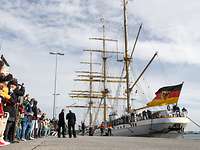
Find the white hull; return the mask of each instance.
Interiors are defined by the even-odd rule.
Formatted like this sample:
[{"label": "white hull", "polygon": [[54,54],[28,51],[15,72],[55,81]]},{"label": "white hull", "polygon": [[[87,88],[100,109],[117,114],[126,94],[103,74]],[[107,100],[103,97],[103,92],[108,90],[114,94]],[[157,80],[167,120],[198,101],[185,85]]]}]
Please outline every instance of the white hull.
[{"label": "white hull", "polygon": [[175,117],[173,118],[160,118],[145,120],[143,120],[131,123],[132,124],[123,124],[116,126],[113,127],[112,134],[114,136],[142,136],[169,137],[175,137],[181,135],[181,133],[183,133],[185,127],[189,121],[189,119],[185,117]]}]

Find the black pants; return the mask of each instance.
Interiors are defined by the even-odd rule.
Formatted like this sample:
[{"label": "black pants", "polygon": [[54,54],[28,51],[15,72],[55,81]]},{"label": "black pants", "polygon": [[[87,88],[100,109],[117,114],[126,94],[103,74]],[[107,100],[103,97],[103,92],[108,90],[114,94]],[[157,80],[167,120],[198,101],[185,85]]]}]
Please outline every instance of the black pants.
[{"label": "black pants", "polygon": [[91,126],[89,129],[89,136],[93,136],[93,128]]},{"label": "black pants", "polygon": [[86,135],[85,134],[85,129],[82,129],[82,136]]},{"label": "black pants", "polygon": [[110,128],[108,128],[108,136],[111,136],[112,134],[112,129]]},{"label": "black pants", "polygon": [[102,137],[103,135],[104,129],[102,128],[100,128],[101,134]]},{"label": "black pants", "polygon": [[[74,139],[76,137],[75,124],[68,124],[68,128],[69,138],[73,137],[72,136],[72,133],[73,132]],[[72,130],[72,131],[71,133],[71,128]]]},{"label": "black pants", "polygon": [[65,124],[62,124],[58,125],[58,136],[60,139],[60,133],[62,127],[62,136],[65,137],[65,130],[66,132]]},{"label": "black pants", "polygon": [[4,132],[4,138],[6,141],[13,142],[14,140],[15,132],[14,134],[15,130],[15,121],[7,121],[6,128]]}]

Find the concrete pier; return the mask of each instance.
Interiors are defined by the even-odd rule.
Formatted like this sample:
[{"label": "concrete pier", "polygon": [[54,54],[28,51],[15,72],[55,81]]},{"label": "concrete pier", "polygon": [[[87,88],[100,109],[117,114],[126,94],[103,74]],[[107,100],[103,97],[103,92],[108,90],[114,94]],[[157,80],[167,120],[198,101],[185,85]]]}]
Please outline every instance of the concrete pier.
[{"label": "concrete pier", "polygon": [[37,139],[30,141],[22,142],[14,144],[11,144],[5,147],[0,148],[2,150],[200,150],[200,140],[194,140],[176,139],[154,138],[129,137],[97,137],[93,136],[93,137],[84,136],[84,137],[80,136],[79,137],[74,139],[74,138],[68,139],[70,138],[60,138],[52,137]]}]

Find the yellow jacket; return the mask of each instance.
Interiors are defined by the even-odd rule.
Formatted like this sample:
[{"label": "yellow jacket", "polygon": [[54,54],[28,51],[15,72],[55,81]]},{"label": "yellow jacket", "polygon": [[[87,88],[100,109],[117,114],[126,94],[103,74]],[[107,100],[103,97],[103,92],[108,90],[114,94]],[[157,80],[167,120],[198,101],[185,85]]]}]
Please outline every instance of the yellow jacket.
[{"label": "yellow jacket", "polygon": [[2,90],[0,90],[0,96],[1,96],[7,100],[9,100],[11,98],[10,95],[8,95],[9,90],[7,86],[4,86]]}]

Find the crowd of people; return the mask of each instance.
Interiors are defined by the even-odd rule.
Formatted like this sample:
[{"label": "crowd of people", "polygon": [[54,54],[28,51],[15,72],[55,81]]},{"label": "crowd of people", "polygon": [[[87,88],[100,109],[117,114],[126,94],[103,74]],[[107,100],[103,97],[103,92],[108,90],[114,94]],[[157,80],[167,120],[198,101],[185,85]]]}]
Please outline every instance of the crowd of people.
[{"label": "crowd of people", "polygon": [[24,84],[19,84],[17,79],[13,77],[13,75],[8,72],[8,69],[9,65],[2,55],[0,62],[0,147],[8,145],[11,143],[17,142],[21,140],[22,141],[30,140],[43,136],[47,136],[50,132],[50,121],[47,117],[45,113],[44,113],[39,109],[37,105],[38,103],[36,99],[32,98],[31,98],[29,94],[26,94]]}]

